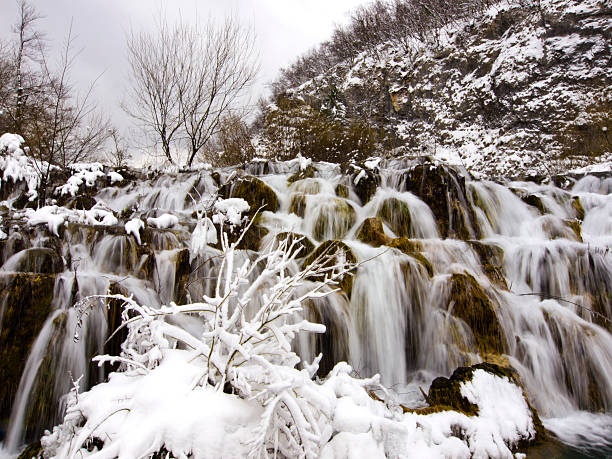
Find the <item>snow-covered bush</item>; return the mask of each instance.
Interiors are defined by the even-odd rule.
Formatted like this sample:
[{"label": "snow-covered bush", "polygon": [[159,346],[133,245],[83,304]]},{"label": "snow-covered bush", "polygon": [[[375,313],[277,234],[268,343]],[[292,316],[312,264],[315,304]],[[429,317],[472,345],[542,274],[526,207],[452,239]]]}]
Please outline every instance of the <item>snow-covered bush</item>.
[{"label": "snow-covered bush", "polygon": [[[330,266],[325,254],[300,272],[294,263],[299,241],[283,241],[253,261],[236,266],[236,244],[229,245],[222,237],[223,257],[214,296],[204,297],[202,302],[180,306],[173,304],[158,309],[136,303],[133,299],[118,295],[107,296],[124,302],[123,319],[129,333],[120,356],[98,356],[97,362],[122,362],[122,371],[111,375],[108,383],[101,384],[84,394],[72,393],[64,423],[43,439],[47,456],[70,457],[79,452],[86,455],[89,443],[95,438],[103,442],[102,456],[114,457],[129,450],[139,458],[165,448],[177,456],[193,453],[200,448],[210,457],[220,452],[209,445],[198,445],[195,436],[182,442],[169,424],[179,423],[186,433],[197,427],[213,401],[237,415],[225,421],[229,424],[246,422],[249,433],[239,438],[237,450],[249,451],[255,456],[265,456],[268,450],[276,450],[289,457],[317,457],[321,447],[331,436],[331,405],[323,394],[316,396],[314,377],[318,361],[298,369],[301,360],[292,350],[292,341],[299,332],[324,333],[325,326],[306,321],[301,317],[302,302],[332,293],[336,277],[347,273],[352,266]],[[153,407],[143,408],[149,403],[170,408],[164,411],[154,410],[160,418],[144,420]],[[312,283],[306,279],[313,276],[324,276],[324,282]],[[129,426],[139,426],[138,442],[131,433]],[[170,383],[156,397],[160,381]],[[376,384],[376,379],[361,381],[358,386]],[[260,419],[247,419],[246,413],[256,414]],[[194,412],[176,412],[177,406]]]}]

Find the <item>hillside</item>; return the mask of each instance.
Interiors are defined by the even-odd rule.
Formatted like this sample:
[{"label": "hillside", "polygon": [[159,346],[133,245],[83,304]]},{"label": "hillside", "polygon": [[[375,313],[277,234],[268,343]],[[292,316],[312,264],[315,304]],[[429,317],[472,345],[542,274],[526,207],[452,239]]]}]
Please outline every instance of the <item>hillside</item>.
[{"label": "hillside", "polygon": [[[402,46],[396,42],[388,41],[334,66],[299,86],[287,89],[280,96],[303,102],[330,115],[333,120],[345,123],[359,120],[385,132],[384,154],[427,154],[464,166],[477,175],[509,176],[556,173],[593,162],[606,162],[612,158],[611,120],[612,106],[612,55],[610,47],[612,30],[612,10],[606,1],[545,0],[540,2],[500,2],[469,19],[456,21],[430,34],[426,40],[413,39]],[[272,112],[282,110],[273,105]]]}]

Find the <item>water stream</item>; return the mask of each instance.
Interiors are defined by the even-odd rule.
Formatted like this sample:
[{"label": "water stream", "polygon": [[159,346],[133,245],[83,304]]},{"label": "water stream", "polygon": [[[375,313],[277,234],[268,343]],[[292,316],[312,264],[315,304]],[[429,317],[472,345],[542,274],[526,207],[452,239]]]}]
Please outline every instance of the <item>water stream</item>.
[{"label": "water stream", "polygon": [[[517,369],[530,399],[549,428],[577,447],[612,448],[612,251],[612,178],[584,177],[567,189],[527,182],[498,183],[465,179],[455,173],[441,172],[448,191],[437,208],[412,186],[407,172],[415,165],[390,160],[379,172],[381,184],[366,204],[357,197],[353,178],[342,175],[336,165],[316,164],[317,176],[289,184],[286,179],[296,171],[297,163],[258,163],[247,166],[247,173],[258,175],[275,192],[279,201],[278,212],[264,211],[260,223],[270,231],[263,244],[279,232],[289,231],[306,236],[314,245],[330,239],[342,240],[356,260],[364,261],[353,278],[350,292],[339,292],[308,306],[304,312],[328,325],[325,337],[300,339],[300,354],[311,357],[320,350],[327,353],[327,366],[346,358],[363,377],[377,372],[403,403],[416,408],[425,404],[421,391],[438,375],[448,375],[458,366],[487,361],[510,364]],[[104,379],[104,370],[92,367],[90,357],[102,352],[109,332],[109,314],[104,306],[74,307],[76,301],[116,289],[150,305],[197,300],[210,291],[218,272],[218,251],[212,247],[200,255],[185,254],[195,222],[194,213],[215,193],[216,185],[209,171],[144,178],[125,187],[101,189],[96,197],[118,213],[128,209],[143,219],[169,212],[179,217],[180,225],[170,230],[151,229],[145,245],[115,228],[67,226],[57,248],[65,265],[55,278],[52,307],[29,352],[12,405],[3,447],[14,452],[62,418],[61,397],[80,376],[82,390]],[[387,241],[403,239],[403,245],[376,247],[358,240],[361,226],[370,217],[380,217]],[[15,249],[15,254],[6,258],[0,272],[37,272],[39,265],[22,261],[27,254]],[[445,231],[459,231],[464,224],[466,238],[441,238]],[[28,240],[25,249],[46,245],[43,238]],[[446,210],[449,217],[444,228],[436,217]],[[338,185],[347,185],[348,195],[337,196]],[[5,299],[1,298],[0,325],[6,313]],[[476,305],[481,315],[476,317],[465,304]],[[231,173],[222,171],[221,181]]]}]

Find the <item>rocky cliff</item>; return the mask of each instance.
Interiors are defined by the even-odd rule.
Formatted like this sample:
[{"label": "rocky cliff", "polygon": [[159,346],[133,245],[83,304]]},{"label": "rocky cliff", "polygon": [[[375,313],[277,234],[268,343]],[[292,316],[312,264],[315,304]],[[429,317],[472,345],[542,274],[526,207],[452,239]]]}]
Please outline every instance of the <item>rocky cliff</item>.
[{"label": "rocky cliff", "polygon": [[386,154],[428,154],[466,166],[472,173],[498,176],[509,175],[550,174],[598,161],[609,161],[612,156],[612,52],[612,10],[608,1],[543,0],[539,2],[500,2],[474,17],[457,21],[437,31],[426,41],[413,40],[405,46],[385,42],[349,61],[344,61],[298,87],[287,90],[287,95],[323,109],[346,122],[357,119],[365,119],[384,130],[388,139]]}]

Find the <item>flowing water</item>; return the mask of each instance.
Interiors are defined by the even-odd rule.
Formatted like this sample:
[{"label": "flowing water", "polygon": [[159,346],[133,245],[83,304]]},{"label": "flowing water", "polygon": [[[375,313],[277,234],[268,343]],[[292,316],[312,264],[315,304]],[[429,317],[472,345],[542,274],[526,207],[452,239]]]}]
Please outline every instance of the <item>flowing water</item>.
[{"label": "flowing water", "polygon": [[[612,178],[584,177],[566,189],[526,182],[498,183],[465,179],[460,173],[445,167],[437,169],[445,192],[436,191],[439,202],[432,202],[425,180],[415,186],[410,177],[414,164],[392,160],[379,170],[379,185],[366,204],[361,202],[354,178],[342,175],[336,165],[316,164],[316,177],[288,183],[287,178],[296,171],[299,163],[255,163],[245,167],[248,174],[258,175],[277,195],[280,208],[275,212],[264,211],[260,223],[270,231],[260,245],[272,241],[276,233],[289,231],[306,236],[314,245],[330,239],[342,240],[353,257],[361,263],[348,289],[307,305],[305,313],[328,326],[326,336],[300,338],[298,352],[310,358],[320,351],[327,353],[321,367],[328,370],[337,360],[348,360],[362,377],[377,373],[403,403],[416,408],[425,404],[422,392],[436,376],[449,375],[458,366],[486,361],[512,365],[518,372],[531,401],[550,430],[583,454],[612,454],[612,236]],[[68,225],[55,248],[64,262],[55,278],[52,309],[31,346],[12,405],[3,447],[13,451],[59,421],[62,415],[61,397],[80,376],[82,389],[103,380],[105,372],[89,364],[92,356],[106,352],[104,342],[113,326],[106,307],[77,301],[115,289],[149,305],[197,300],[212,290],[219,267],[218,251],[212,247],[197,256],[189,251],[189,237],[195,225],[194,214],[213,198],[217,185],[209,171],[158,176],[120,188],[101,189],[96,197],[118,213],[127,210],[143,219],[169,212],[179,217],[180,225],[170,230],[149,229],[143,246],[121,229]],[[4,249],[2,272],[41,272],[41,261],[26,250],[50,246],[41,235],[16,245],[14,233],[8,237],[15,249]],[[360,229],[367,218],[379,216],[388,245],[375,246],[360,241]],[[216,180],[225,181],[232,171],[224,169]],[[6,313],[6,298],[1,298],[0,320]],[[441,237],[463,231],[464,237]],[[348,193],[336,193],[341,185]],[[184,327],[198,326],[186,320]]]}]

